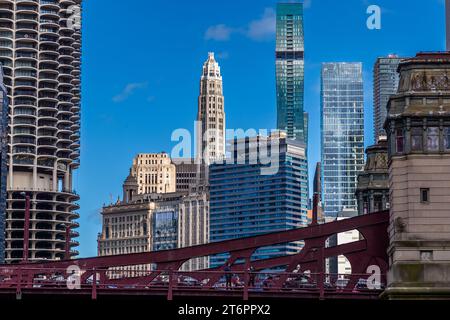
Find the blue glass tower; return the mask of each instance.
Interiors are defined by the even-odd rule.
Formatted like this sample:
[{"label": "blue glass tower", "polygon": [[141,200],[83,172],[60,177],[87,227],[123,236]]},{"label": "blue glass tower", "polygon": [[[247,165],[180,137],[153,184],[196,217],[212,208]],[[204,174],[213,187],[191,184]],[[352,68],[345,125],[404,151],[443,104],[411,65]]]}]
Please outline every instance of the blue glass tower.
[{"label": "blue glass tower", "polygon": [[362,63],[323,63],[322,68],[321,91],[321,124],[322,180],[323,186],[322,190],[324,211],[325,217],[334,217],[345,208],[357,210],[357,205],[355,194],[358,173],[363,170],[364,164],[364,98],[362,72]]},{"label": "blue glass tower", "polygon": [[4,263],[5,255],[5,219],[6,215],[7,179],[7,158],[8,144],[7,140],[8,132],[8,102],[7,91],[3,81],[3,70],[0,64],[0,264]]},{"label": "blue glass tower", "polygon": [[[210,167],[210,241],[215,242],[239,238],[255,236],[260,234],[283,231],[307,226],[308,186],[305,145],[286,138],[286,133],[280,137],[258,137],[235,141],[232,156],[233,163],[215,164]],[[253,261],[296,253],[300,251],[303,245],[302,241],[293,243],[283,244],[258,249],[252,257]],[[264,174],[262,169],[267,167],[263,161],[253,161],[249,159],[261,159],[261,154],[269,154],[258,146],[260,141],[266,141],[273,158],[272,165],[279,169],[271,174]],[[224,264],[228,258],[228,253],[211,257],[211,267],[216,267]],[[279,145],[279,151],[269,146]]]},{"label": "blue glass tower", "polygon": [[286,132],[288,137],[307,144],[307,127],[305,119],[304,104],[304,43],[303,20],[303,3],[282,3],[277,5],[276,32],[276,74],[277,108],[277,128]]}]

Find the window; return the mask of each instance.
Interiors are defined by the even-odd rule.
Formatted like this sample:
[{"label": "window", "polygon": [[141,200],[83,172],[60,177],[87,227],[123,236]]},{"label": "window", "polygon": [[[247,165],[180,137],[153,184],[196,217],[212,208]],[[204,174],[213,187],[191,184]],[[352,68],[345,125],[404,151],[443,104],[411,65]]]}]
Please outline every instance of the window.
[{"label": "window", "polygon": [[428,151],[439,151],[439,128],[437,127],[431,127],[427,129],[427,147]]},{"label": "window", "polygon": [[428,188],[422,188],[420,191],[421,203],[429,203],[430,197],[430,189]]},{"label": "window", "polygon": [[397,129],[396,132],[396,152],[399,153],[403,153],[404,151],[404,137],[403,130],[401,129]]},{"label": "window", "polygon": [[423,129],[421,128],[412,128],[411,133],[411,150],[414,151],[422,151],[423,149]]},{"label": "window", "polygon": [[444,146],[445,150],[450,150],[450,127],[446,127],[444,130]]}]

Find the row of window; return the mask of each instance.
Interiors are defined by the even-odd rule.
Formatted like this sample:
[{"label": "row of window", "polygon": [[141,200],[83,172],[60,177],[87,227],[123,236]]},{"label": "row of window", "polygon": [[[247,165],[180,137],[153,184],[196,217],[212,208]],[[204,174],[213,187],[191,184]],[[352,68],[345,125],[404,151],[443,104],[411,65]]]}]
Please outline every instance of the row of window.
[{"label": "row of window", "polygon": [[[424,151],[437,152],[441,150],[441,142],[445,151],[450,151],[450,127],[443,128],[442,133],[439,127],[429,127],[424,130],[422,127],[413,127],[410,131],[410,139],[409,150],[413,152],[419,152]],[[406,137],[404,129],[397,129],[395,139],[396,137],[396,153],[404,153],[406,150]]]}]

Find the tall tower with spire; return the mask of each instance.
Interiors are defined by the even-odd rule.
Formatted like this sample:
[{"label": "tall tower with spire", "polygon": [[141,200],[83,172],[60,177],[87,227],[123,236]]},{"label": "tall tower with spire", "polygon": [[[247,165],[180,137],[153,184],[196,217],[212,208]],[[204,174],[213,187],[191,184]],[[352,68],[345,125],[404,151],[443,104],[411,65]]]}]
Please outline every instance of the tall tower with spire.
[{"label": "tall tower with spire", "polygon": [[200,84],[200,92],[198,100],[197,131],[197,160],[204,164],[208,165],[223,158],[225,154],[225,116],[224,107],[223,84],[220,67],[214,56],[214,53],[210,52],[207,60],[204,64]]}]

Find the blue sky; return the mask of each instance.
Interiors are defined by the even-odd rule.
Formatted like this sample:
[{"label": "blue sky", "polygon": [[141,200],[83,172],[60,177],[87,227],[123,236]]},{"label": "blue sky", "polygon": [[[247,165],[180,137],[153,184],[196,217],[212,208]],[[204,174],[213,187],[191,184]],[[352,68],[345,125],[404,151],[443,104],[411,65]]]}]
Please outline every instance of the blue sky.
[{"label": "blue sky", "polygon": [[[121,193],[122,182],[126,178],[133,157],[138,153],[170,151],[174,145],[171,141],[172,131],[178,128],[192,129],[196,117],[199,80],[201,69],[209,51],[214,51],[222,69],[228,128],[274,128],[276,122],[274,40],[275,19],[274,18],[275,0],[220,1],[202,0],[189,1],[141,0],[116,1],[106,0],[85,0],[83,16],[83,78],[81,167],[75,175],[75,190],[81,195],[80,244],[81,257],[97,255],[96,235],[101,229],[100,210],[102,205],[116,199]],[[445,45],[444,32],[444,0],[305,0],[305,108],[310,114],[310,170],[313,175],[315,163],[320,160],[320,68],[322,62],[361,61],[364,65],[366,129],[366,145],[372,144],[372,69],[376,57],[394,53],[403,56],[410,56],[420,51],[442,51]],[[382,8],[382,30],[370,30],[366,28],[367,7],[374,4]]]}]

